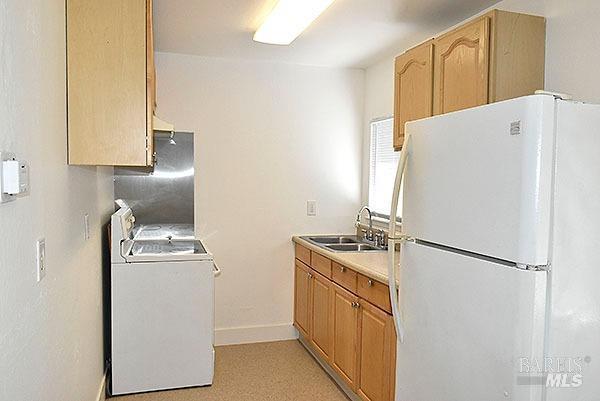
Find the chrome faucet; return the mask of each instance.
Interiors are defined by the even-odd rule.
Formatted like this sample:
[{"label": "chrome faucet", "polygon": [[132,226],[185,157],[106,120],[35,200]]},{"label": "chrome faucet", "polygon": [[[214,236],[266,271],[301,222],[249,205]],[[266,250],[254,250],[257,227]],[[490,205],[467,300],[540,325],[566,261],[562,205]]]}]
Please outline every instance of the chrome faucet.
[{"label": "chrome faucet", "polygon": [[372,213],[369,207],[365,205],[365,206],[361,207],[357,215],[356,220],[355,226],[358,228],[360,227],[360,222],[362,213],[366,210],[369,214],[369,230],[367,231],[363,230],[364,235],[365,233],[365,238],[370,241],[373,241],[374,237],[373,232],[373,228]]}]

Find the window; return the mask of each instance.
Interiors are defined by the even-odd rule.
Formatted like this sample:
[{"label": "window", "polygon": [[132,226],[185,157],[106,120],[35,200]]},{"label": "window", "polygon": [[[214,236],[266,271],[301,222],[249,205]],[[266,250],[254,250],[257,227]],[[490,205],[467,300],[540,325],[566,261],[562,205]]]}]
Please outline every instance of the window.
[{"label": "window", "polygon": [[[400,152],[395,152],[393,148],[393,118],[386,118],[372,121],[370,125],[371,134],[370,139],[369,193],[368,204],[374,215],[382,218],[389,219],[390,209],[395,176],[400,157]],[[402,196],[400,202],[398,210],[401,211]]]}]

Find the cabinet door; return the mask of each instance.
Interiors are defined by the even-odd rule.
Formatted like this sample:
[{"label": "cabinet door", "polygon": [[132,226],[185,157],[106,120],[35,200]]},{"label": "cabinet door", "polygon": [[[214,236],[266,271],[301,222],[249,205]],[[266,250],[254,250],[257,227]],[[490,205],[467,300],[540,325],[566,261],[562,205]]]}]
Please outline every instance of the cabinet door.
[{"label": "cabinet door", "polygon": [[156,75],[154,57],[153,11],[153,0],[146,0],[146,55],[147,59],[146,66],[146,80],[147,84],[146,91],[147,134],[147,143],[146,162],[149,166],[153,164],[154,143],[153,130],[153,118],[156,107]]},{"label": "cabinet door", "polygon": [[357,387],[357,391],[360,397],[367,401],[387,401],[394,398],[392,389],[395,381],[394,363],[395,355],[395,343],[396,339],[392,316],[361,299],[360,304],[360,349],[359,356],[360,372]]},{"label": "cabinet door", "polygon": [[312,281],[311,318],[311,341],[316,351],[320,353],[322,358],[329,362],[331,358],[331,352],[333,345],[333,286],[332,282],[315,272]]},{"label": "cabinet door", "polygon": [[334,288],[334,314],[333,318],[334,332],[332,363],[333,368],[348,385],[354,390],[356,389],[356,383],[358,372],[358,318],[359,320],[358,299],[356,296],[337,285],[333,284]]},{"label": "cabinet door", "polygon": [[311,288],[312,274],[309,268],[296,259],[295,264],[295,288],[294,311],[294,325],[306,338],[310,338],[310,327],[311,295]]},{"label": "cabinet door", "polygon": [[67,96],[68,158],[69,164],[84,165],[106,165],[147,166],[147,134],[147,17],[146,0],[66,0],[67,22]]},{"label": "cabinet door", "polygon": [[395,84],[394,107],[394,149],[400,150],[404,140],[404,126],[405,122],[431,116],[433,104],[432,98],[433,92],[433,41],[429,41],[397,57],[395,61]]},{"label": "cabinet door", "polygon": [[490,37],[489,17],[486,16],[454,31],[448,33],[435,40],[434,45],[434,114],[441,114],[476,106],[488,103],[488,82]]}]

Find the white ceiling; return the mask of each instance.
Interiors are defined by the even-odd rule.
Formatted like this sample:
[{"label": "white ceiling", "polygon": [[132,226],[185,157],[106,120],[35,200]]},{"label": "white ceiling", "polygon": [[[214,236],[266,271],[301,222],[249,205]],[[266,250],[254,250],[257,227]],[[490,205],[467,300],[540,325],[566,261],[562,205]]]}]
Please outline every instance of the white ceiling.
[{"label": "white ceiling", "polygon": [[253,34],[277,0],[154,0],[156,51],[228,58],[277,61],[302,64],[339,67],[367,67],[381,58],[419,42],[494,4],[498,0],[336,0],[291,46],[282,46],[261,44],[252,41]]}]

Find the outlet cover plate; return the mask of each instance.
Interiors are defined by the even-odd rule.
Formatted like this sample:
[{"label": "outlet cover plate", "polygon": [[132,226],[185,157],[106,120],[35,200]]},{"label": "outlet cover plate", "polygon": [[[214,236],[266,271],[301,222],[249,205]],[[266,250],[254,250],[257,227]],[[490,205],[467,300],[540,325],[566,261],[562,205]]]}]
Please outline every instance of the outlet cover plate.
[{"label": "outlet cover plate", "polygon": [[46,265],[45,244],[45,239],[41,239],[37,241],[36,263],[37,265],[37,282],[39,282],[45,277],[46,273],[47,263]]},{"label": "outlet cover plate", "polygon": [[308,200],[307,203],[307,216],[316,216],[317,214],[317,209],[316,200]]},{"label": "outlet cover plate", "polygon": [[84,240],[89,240],[90,238],[90,233],[89,214],[87,213],[85,214],[84,215]]}]

